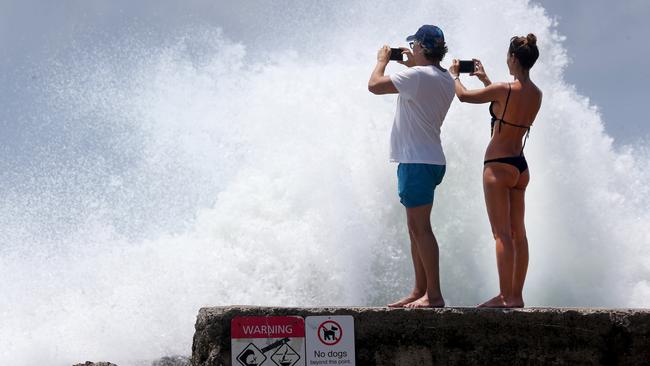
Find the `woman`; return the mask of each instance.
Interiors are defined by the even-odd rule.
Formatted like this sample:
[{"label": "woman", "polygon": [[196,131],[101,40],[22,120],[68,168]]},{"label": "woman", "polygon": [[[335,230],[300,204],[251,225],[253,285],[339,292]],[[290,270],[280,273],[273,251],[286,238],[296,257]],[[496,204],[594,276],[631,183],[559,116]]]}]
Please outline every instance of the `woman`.
[{"label": "woman", "polygon": [[496,252],[500,291],[498,295],[478,306],[481,307],[523,307],[524,303],[522,294],[528,263],[528,245],[524,223],[524,195],[530,176],[526,160],[523,151],[530,129],[541,106],[542,92],[530,79],[529,71],[539,56],[535,35],[529,34],[525,37],[512,37],[507,55],[507,63],[510,73],[514,78],[514,82],[502,83],[491,83],[480,61],[475,59],[475,71],[470,74],[482,81],[485,87],[477,90],[466,90],[459,78],[459,60],[454,60],[449,70],[455,80],[455,92],[460,101],[472,103],[491,103],[489,108],[492,119],[491,139],[485,153],[483,176],[483,183],[486,205],[493,234],[496,241]]}]

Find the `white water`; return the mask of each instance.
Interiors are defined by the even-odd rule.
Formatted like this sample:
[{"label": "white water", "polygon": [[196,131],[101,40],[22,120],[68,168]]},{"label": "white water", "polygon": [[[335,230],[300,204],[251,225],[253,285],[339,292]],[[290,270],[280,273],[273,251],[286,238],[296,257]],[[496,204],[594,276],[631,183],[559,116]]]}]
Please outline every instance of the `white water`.
[{"label": "white water", "polygon": [[[532,178],[527,195],[527,222],[531,261],[524,297],[529,306],[650,307],[649,153],[642,144],[615,150],[596,108],[562,80],[567,55],[549,17],[539,8],[522,1],[463,2],[458,0],[414,3],[404,18],[391,16],[405,12],[400,4],[367,1],[315,13],[316,5],[304,5],[299,17],[284,18],[281,10],[268,16],[271,31],[251,39],[227,39],[218,28],[199,26],[178,30],[176,39],[158,42],[134,38],[91,50],[75,49],[72,63],[48,59],[47,78],[32,119],[38,121],[30,132],[45,142],[4,175],[0,216],[0,363],[16,365],[65,365],[84,360],[110,360],[121,365],[136,364],[168,354],[189,354],[195,317],[201,306],[240,304],[308,306],[333,305],[381,305],[407,291],[412,281],[404,213],[396,194],[395,166],[387,162],[388,139],[396,98],[368,94],[366,85],[379,45],[398,45],[422,23],[440,24],[446,34],[451,58],[480,57],[493,81],[508,79],[505,55],[510,36],[532,32],[538,36],[541,56],[531,75],[544,92],[544,102],[526,147]],[[436,194],[432,223],[440,244],[443,293],[451,306],[470,306],[495,294],[497,288],[494,252],[481,192],[482,155],[490,133],[488,108],[454,102],[443,127],[443,142],[448,160],[447,176]]]}]

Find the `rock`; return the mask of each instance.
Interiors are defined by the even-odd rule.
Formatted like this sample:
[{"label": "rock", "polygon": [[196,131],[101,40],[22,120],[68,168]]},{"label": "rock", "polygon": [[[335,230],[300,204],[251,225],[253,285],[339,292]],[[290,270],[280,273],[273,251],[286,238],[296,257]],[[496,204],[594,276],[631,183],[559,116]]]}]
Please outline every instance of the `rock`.
[{"label": "rock", "polygon": [[[176,355],[174,356],[166,356],[152,362],[151,366],[190,366],[190,358],[185,356]],[[87,361],[84,363],[80,363],[72,366],[118,366],[114,364],[109,362],[96,362]]]},{"label": "rock", "polygon": [[190,357],[175,355],[177,356],[167,356],[153,362],[151,366],[190,366]]},{"label": "rock", "polygon": [[463,308],[425,309],[351,308],[296,308],[234,307],[201,308],[196,323],[192,351],[192,366],[220,366],[231,365],[230,342],[230,321],[236,316],[298,315],[304,317],[314,315],[352,315],[355,320],[356,365],[502,365],[647,365],[650,358],[650,310],[630,309],[531,308],[521,309],[485,309]]}]

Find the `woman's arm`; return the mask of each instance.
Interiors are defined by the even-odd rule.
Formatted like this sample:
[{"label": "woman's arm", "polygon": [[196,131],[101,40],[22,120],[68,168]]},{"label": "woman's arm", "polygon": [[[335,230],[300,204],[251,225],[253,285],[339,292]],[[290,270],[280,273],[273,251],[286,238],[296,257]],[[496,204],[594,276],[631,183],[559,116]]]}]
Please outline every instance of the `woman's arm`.
[{"label": "woman's arm", "polygon": [[455,80],[455,89],[457,97],[462,102],[480,104],[499,100],[499,97],[503,95],[507,87],[505,83],[497,83],[491,84],[486,87],[481,89],[467,90],[458,77]]},{"label": "woman's arm", "polygon": [[459,69],[459,60],[454,59],[449,69],[450,72],[455,81],[455,92],[458,98],[461,102],[465,102],[479,104],[498,100],[500,95],[503,95],[506,85],[505,83],[492,84],[485,72],[480,60],[474,59],[475,65],[475,71],[469,75],[478,77],[486,87],[482,89],[470,90],[466,89],[460,80],[458,71]]}]

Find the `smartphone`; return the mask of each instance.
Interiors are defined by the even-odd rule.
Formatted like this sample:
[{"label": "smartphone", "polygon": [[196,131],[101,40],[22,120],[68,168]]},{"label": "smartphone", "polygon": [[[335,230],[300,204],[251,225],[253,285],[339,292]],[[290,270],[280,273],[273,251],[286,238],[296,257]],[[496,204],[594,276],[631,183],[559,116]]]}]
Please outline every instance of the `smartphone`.
[{"label": "smartphone", "polygon": [[462,73],[471,73],[475,71],[475,64],[473,60],[460,60],[459,63],[459,72]]},{"label": "smartphone", "polygon": [[389,60],[403,61],[403,58],[402,49],[398,48],[391,48],[391,54]]}]

